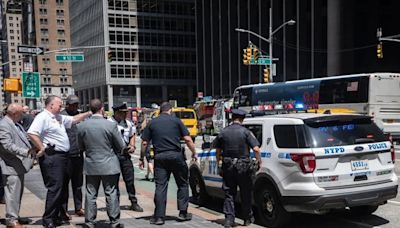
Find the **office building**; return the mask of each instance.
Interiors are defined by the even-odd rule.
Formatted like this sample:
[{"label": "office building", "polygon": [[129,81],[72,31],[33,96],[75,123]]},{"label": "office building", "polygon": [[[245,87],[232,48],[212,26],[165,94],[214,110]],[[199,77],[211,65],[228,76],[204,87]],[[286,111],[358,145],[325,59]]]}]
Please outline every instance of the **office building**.
[{"label": "office building", "polygon": [[176,100],[179,106],[192,104],[196,83],[195,34],[195,17],[194,0],[75,0],[70,0],[71,41],[73,46],[106,46],[106,48],[85,49],[85,63],[73,63],[74,86],[83,103],[87,105],[91,98],[101,98],[109,109],[115,103],[126,103],[130,106],[149,106],[153,103],[159,103],[164,100]]},{"label": "office building", "polygon": [[35,71],[39,72],[41,76],[41,102],[49,95],[55,95],[59,96],[64,100],[69,95],[74,93],[72,86],[73,81],[72,72],[72,67],[70,62],[57,62],[55,56],[63,54],[55,51],[71,47],[70,38],[69,9],[69,0],[34,0],[33,3],[34,27],[34,46],[44,47],[45,52],[53,52],[51,53],[37,56]]},{"label": "office building", "polygon": [[[1,4],[2,16],[2,40],[4,40],[1,46],[2,48],[2,56],[3,62],[10,62],[9,64],[3,65],[3,74],[5,78],[20,78],[21,74],[23,70],[22,55],[17,53],[17,46],[22,43],[22,5],[19,1],[6,0],[2,0]],[[4,93],[4,98],[6,103],[14,103],[25,104],[25,99],[18,93],[10,93],[6,92],[8,93]]]},{"label": "office building", "polygon": [[196,88],[206,96],[231,96],[234,89],[240,85],[255,83],[263,83],[263,70],[266,66],[242,65],[243,49],[247,47],[250,41],[261,50],[262,55],[269,56],[269,43],[249,34],[236,32],[234,28],[240,28],[252,31],[268,39],[270,18],[269,9],[272,8],[272,30],[276,29],[286,22],[292,19],[296,21],[296,25],[288,25],[276,31],[273,36],[273,58],[276,58],[275,65],[276,75],[274,81],[284,81],[355,73],[380,72],[399,72],[398,56],[400,52],[400,43],[383,42],[384,59],[377,59],[377,47],[378,41],[376,35],[377,28],[382,27],[384,36],[400,34],[400,29],[395,23],[400,5],[400,1],[372,0],[357,1],[353,0],[227,0],[196,0],[196,25],[197,75]]}]

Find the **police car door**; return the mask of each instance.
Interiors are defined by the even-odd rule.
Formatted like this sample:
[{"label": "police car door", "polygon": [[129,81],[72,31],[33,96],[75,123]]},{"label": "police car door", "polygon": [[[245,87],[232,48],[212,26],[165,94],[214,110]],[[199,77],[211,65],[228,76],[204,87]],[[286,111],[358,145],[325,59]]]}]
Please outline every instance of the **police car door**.
[{"label": "police car door", "polygon": [[[208,187],[214,187],[221,188],[222,181],[222,177],[218,175],[218,165],[216,159],[216,152],[215,148],[209,147],[211,148],[206,148],[201,152],[198,154],[200,161],[200,167],[205,184]],[[208,139],[211,140],[216,137],[207,136],[212,138]]]}]

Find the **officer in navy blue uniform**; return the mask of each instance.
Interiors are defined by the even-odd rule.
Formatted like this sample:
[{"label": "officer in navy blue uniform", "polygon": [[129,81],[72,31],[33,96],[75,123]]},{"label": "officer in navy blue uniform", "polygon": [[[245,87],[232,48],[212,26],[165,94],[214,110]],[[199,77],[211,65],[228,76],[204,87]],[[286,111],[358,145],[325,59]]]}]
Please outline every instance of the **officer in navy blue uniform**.
[{"label": "officer in navy blue uniform", "polygon": [[[238,186],[239,186],[242,205],[242,209],[244,217],[244,225],[247,226],[254,222],[254,219],[252,211],[253,181],[254,174],[259,168],[261,164],[260,150],[258,141],[252,132],[242,126],[243,119],[245,118],[246,112],[242,110],[234,109],[232,112],[232,124],[222,130],[220,134],[216,137],[215,145],[217,153],[217,160],[220,169],[220,173],[223,177],[223,185],[222,187],[225,193],[225,199],[223,209],[225,216],[225,227],[234,227],[235,211],[234,201],[236,196]],[[250,147],[255,152],[256,162],[252,161],[250,157]]]},{"label": "officer in navy blue uniform", "polygon": [[168,102],[164,102],[160,107],[160,116],[152,120],[150,124],[145,129],[142,136],[142,146],[145,148],[151,140],[153,146],[155,155],[154,156],[154,175],[156,187],[154,198],[155,207],[154,216],[150,220],[150,224],[163,225],[166,209],[168,183],[171,173],[173,174],[178,187],[177,196],[177,202],[179,213],[178,219],[181,221],[191,220],[192,216],[191,214],[187,212],[189,199],[188,178],[188,168],[184,154],[182,152],[180,139],[184,139],[192,154],[192,159],[197,159],[196,154],[195,147],[187,129],[184,125],[181,120],[176,117],[171,115],[172,107]]}]

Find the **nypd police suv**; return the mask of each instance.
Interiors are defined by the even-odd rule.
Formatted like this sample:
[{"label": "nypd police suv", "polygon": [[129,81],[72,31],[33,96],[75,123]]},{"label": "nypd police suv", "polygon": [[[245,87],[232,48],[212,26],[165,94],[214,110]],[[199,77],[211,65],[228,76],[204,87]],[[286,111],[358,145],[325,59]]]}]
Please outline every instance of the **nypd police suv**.
[{"label": "nypd police suv", "polygon": [[[290,114],[262,116],[245,119],[243,125],[253,132],[261,144],[262,168],[256,173],[254,195],[254,205],[257,209],[259,223],[269,227],[278,227],[290,221],[291,212],[323,213],[331,209],[350,208],[351,212],[358,215],[374,213],[378,207],[397,195],[398,179],[394,172],[395,153],[391,143],[379,128],[372,122],[370,117],[357,115],[300,113],[302,114]],[[211,148],[198,153],[199,160],[190,164],[190,183],[193,195],[201,203],[205,203],[209,195],[223,198],[222,186],[222,179],[218,174],[218,167],[215,150]]]}]

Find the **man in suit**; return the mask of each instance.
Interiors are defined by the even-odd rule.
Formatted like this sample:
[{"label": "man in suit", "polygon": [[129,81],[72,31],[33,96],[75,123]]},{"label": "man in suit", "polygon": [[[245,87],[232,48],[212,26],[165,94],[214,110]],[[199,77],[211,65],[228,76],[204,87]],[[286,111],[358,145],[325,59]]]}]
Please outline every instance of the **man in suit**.
[{"label": "man in suit", "polygon": [[88,227],[95,227],[96,222],[97,210],[96,200],[100,183],[102,183],[106,197],[107,211],[112,227],[123,227],[119,220],[120,218],[120,208],[118,194],[118,183],[120,172],[120,167],[117,153],[122,153],[125,146],[117,127],[117,124],[103,118],[104,112],[103,103],[98,99],[90,100],[90,109],[94,115],[90,119],[78,125],[77,137],[80,150],[85,151],[84,170],[86,177],[85,213],[85,225]]},{"label": "man in suit", "polygon": [[34,156],[36,155],[36,149],[31,147],[31,146],[26,133],[22,126],[18,123],[21,119],[23,112],[22,106],[17,104],[9,104],[6,115],[0,122],[0,163],[5,185],[6,219],[7,228],[23,227],[18,221],[22,195],[24,187],[24,174],[28,172],[32,168]]}]

